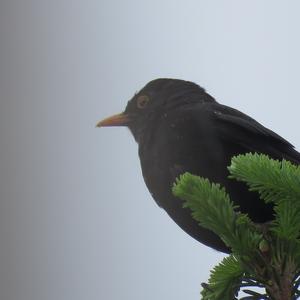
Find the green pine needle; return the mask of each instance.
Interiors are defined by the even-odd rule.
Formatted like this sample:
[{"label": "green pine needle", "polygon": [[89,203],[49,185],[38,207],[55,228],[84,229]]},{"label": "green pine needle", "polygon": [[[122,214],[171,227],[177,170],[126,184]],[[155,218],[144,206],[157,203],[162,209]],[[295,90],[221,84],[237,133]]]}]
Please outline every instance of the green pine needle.
[{"label": "green pine needle", "polygon": [[234,299],[240,288],[239,287],[241,283],[244,272],[242,267],[237,258],[232,255],[224,258],[220,264],[215,267],[211,272],[211,275],[208,282],[208,287],[204,289],[201,293],[203,300],[217,300],[221,299],[226,300],[230,300]]},{"label": "green pine needle", "polygon": [[[237,299],[240,289],[244,287],[257,288],[265,288],[265,295],[251,290],[243,290],[249,295],[242,299],[273,299],[275,294],[277,299],[281,299],[281,290],[285,298],[289,294],[299,295],[300,275],[300,168],[285,160],[281,161],[270,159],[267,155],[247,154],[233,157],[229,169],[231,178],[244,182],[248,185],[250,191],[258,192],[261,199],[267,203],[273,203],[275,217],[270,226],[260,226],[252,222],[247,215],[238,212],[239,207],[234,206],[224,188],[218,184],[210,183],[208,179],[195,176],[189,173],[185,173],[179,177],[173,187],[174,195],[184,200],[183,206],[191,211],[193,218],[202,226],[216,233],[232,251],[232,255],[224,258],[222,262],[212,270],[211,275],[201,294],[203,300],[228,300]],[[281,284],[285,284],[288,278],[288,285],[281,289]],[[285,289],[289,287],[293,287],[292,292]]]},{"label": "green pine needle", "polygon": [[221,188],[219,184],[210,183],[209,180],[193,175],[189,173],[185,173],[179,177],[174,185],[173,190],[174,195],[183,199],[185,202],[183,206],[191,209],[193,218],[198,221],[200,225],[215,232],[223,240],[226,245],[244,255],[251,253],[257,249],[262,236],[253,229],[254,227],[251,221],[246,215],[236,212],[237,207],[233,205],[229,197],[224,188]]},{"label": "green pine needle", "polygon": [[276,220],[275,218],[273,229],[278,235],[280,237],[288,239],[295,239],[299,237],[300,227],[300,168],[285,160],[281,161],[271,159],[266,155],[252,154],[251,153],[244,155],[239,155],[232,158],[231,166],[228,168],[231,174],[230,178],[235,178],[236,180],[245,182],[249,186],[249,190],[258,192],[261,198],[267,203],[273,202],[275,205]]},{"label": "green pine needle", "polygon": [[243,155],[239,155],[232,158],[231,164],[228,168],[231,174],[230,178],[235,178],[236,180],[246,182],[249,187],[249,190],[258,192],[261,198],[267,202],[272,202],[279,203],[284,199],[300,199],[300,167],[294,165],[290,162],[285,160],[281,161],[270,159],[267,155],[250,153]]}]

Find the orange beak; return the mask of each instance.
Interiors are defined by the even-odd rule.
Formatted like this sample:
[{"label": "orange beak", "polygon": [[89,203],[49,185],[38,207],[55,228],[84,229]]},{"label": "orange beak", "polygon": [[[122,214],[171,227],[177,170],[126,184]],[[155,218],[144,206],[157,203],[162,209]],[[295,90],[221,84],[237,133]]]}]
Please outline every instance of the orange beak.
[{"label": "orange beak", "polygon": [[121,114],[117,114],[104,119],[97,123],[96,127],[102,127],[119,126],[127,126],[130,120],[129,115],[124,113],[119,113]]}]

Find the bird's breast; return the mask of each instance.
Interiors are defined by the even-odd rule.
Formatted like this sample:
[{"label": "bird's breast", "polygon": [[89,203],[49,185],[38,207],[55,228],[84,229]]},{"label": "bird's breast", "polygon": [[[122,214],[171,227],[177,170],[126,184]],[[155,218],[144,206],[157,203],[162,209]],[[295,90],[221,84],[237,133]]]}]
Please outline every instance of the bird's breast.
[{"label": "bird's breast", "polygon": [[186,128],[184,119],[171,119],[157,124],[153,130],[139,143],[139,153],[144,180],[149,190],[156,202],[167,210],[168,208],[179,204],[174,202],[175,197],[172,196],[171,189],[177,177],[184,172],[190,172],[194,174],[201,175],[201,170],[208,170],[214,167],[210,164],[216,164],[216,159],[213,157],[216,150],[208,149],[207,144],[204,137],[199,136],[199,132]]}]

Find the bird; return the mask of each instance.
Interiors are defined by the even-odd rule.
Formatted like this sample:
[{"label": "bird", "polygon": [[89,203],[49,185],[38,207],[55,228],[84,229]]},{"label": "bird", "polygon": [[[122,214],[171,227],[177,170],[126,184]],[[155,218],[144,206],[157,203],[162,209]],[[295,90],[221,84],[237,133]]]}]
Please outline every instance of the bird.
[{"label": "bird", "polygon": [[157,204],[188,234],[203,244],[218,251],[225,253],[231,253],[231,249],[213,232],[201,226],[192,218],[190,208],[183,208],[183,200],[173,195],[172,187],[177,178],[183,173],[188,172],[205,178],[224,187],[234,205],[239,207],[240,212],[247,214],[253,222],[263,224],[274,219],[273,207],[260,199],[258,193],[249,191],[245,183],[239,182],[228,178],[229,174],[228,167],[232,157],[240,154],[253,153],[265,154],[273,159],[280,160],[285,159],[296,165],[300,165],[300,153],[296,151],[293,145],[279,135],[262,125],[254,119],[238,110],[219,103],[204,88],[193,82],[179,79],[159,78],[149,82],[129,100],[123,112],[104,119],[97,123],[96,127],[121,126],[128,127],[137,143],[143,178],[148,189]]}]

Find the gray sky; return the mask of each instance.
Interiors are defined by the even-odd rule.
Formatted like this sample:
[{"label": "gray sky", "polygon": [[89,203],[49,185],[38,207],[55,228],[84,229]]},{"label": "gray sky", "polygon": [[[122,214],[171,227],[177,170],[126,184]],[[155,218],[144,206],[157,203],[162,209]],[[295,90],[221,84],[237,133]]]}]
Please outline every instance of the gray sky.
[{"label": "gray sky", "polygon": [[126,128],[94,129],[99,119],[122,110],[132,95],[150,80],[159,77],[173,77],[194,81],[203,86],[220,102],[239,109],[255,118],[287,139],[300,149],[299,120],[300,37],[299,1],[253,0],[249,1],[231,0],[152,1],[32,0],[21,1],[5,0],[0,3],[0,130],[1,134],[0,177],[0,248],[0,298],[4,300],[24,300],[173,299],[199,299],[200,283],[208,278],[209,271],[223,256],[196,242],[182,231],[152,200],[143,182],[135,143]]}]

